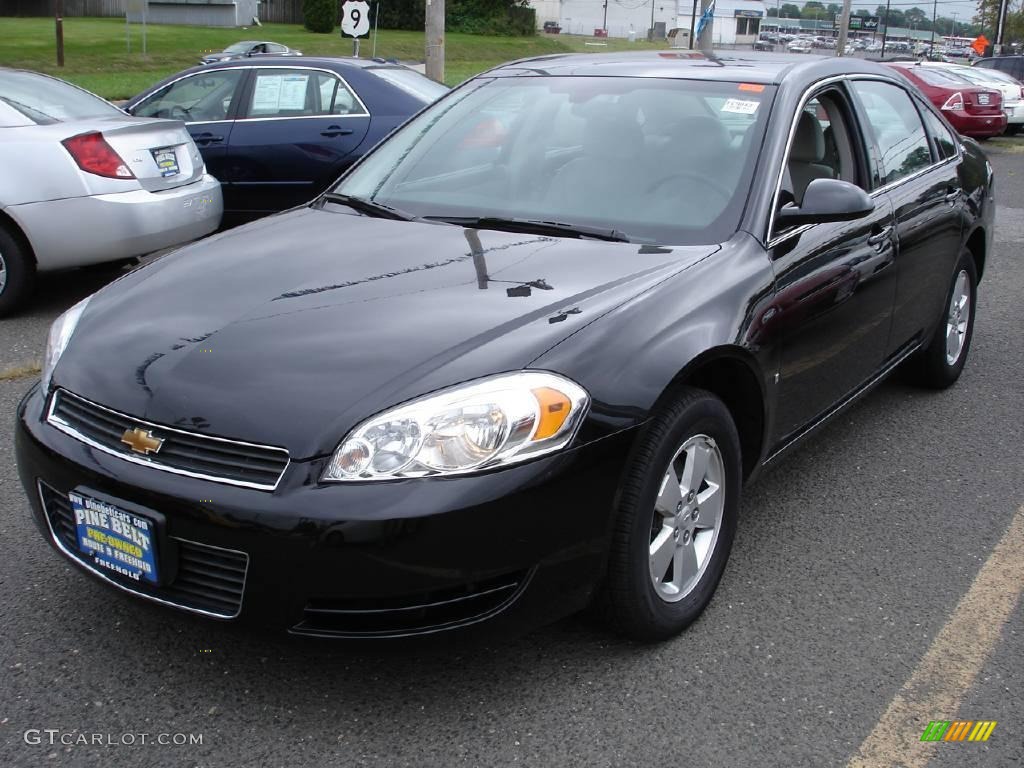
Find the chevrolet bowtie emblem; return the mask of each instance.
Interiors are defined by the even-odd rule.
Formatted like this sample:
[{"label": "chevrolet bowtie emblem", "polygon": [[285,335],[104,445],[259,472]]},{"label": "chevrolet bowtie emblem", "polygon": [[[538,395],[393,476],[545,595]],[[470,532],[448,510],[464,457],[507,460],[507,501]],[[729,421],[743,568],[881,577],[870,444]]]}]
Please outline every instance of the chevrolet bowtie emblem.
[{"label": "chevrolet bowtie emblem", "polygon": [[133,452],[147,455],[151,453],[157,453],[163,445],[164,440],[153,436],[151,432],[138,428],[134,428],[124,432],[121,438],[121,442],[129,446]]}]

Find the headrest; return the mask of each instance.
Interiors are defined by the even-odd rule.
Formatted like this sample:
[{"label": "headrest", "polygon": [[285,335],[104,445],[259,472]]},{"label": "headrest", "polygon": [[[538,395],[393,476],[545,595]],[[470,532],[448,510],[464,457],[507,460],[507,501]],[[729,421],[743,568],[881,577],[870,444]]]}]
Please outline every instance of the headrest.
[{"label": "headrest", "polygon": [[644,146],[644,136],[639,124],[633,120],[619,115],[594,115],[587,120],[583,145],[585,154],[595,157],[609,159],[623,159],[630,160],[636,158]]},{"label": "headrest", "polygon": [[728,130],[717,118],[704,115],[696,115],[683,118],[676,123],[672,132],[673,140],[678,143],[677,149],[684,152],[687,156],[698,160],[719,159],[721,155],[727,152],[731,142]]},{"label": "headrest", "polygon": [[819,163],[824,157],[825,148],[824,133],[818,120],[811,112],[803,111],[799,119],[789,159],[800,162]]}]

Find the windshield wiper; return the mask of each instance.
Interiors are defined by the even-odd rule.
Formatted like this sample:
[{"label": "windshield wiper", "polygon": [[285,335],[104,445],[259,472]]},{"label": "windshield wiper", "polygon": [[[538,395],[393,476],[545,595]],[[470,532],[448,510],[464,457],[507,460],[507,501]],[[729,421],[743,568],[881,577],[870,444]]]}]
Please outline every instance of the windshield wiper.
[{"label": "windshield wiper", "polygon": [[628,236],[618,230],[572,224],[562,222],[515,218],[492,217],[426,216],[427,220],[437,220],[470,228],[491,229],[534,234],[546,234],[566,237],[589,238],[617,242],[630,242]]},{"label": "windshield wiper", "polygon": [[368,199],[332,192],[328,192],[321,196],[323,200],[344,205],[354,209],[366,215],[375,217],[406,221],[416,221],[418,217],[390,206]]}]

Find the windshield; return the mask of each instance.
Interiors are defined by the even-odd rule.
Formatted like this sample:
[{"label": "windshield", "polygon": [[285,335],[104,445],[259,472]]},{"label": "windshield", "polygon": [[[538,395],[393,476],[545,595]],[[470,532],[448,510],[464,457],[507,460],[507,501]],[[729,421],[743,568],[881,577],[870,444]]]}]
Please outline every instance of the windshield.
[{"label": "windshield", "polygon": [[728,239],[738,227],[775,88],[765,85],[648,78],[530,76],[479,80],[462,87],[416,117],[370,155],[336,186],[334,192],[380,203],[416,216],[443,218],[497,217],[536,220],[618,231],[633,241],[669,244],[717,243]]},{"label": "windshield", "polygon": [[22,71],[0,71],[0,101],[17,111],[33,122],[39,124],[46,124],[63,121],[123,115],[116,107],[92,94],[51,77]]},{"label": "windshield", "polygon": [[245,41],[233,44],[224,49],[223,53],[236,54],[245,53],[256,44],[254,41]]},{"label": "windshield", "polygon": [[411,69],[397,68],[370,68],[370,71],[379,77],[424,102],[429,103],[439,98],[448,92],[448,88]]}]

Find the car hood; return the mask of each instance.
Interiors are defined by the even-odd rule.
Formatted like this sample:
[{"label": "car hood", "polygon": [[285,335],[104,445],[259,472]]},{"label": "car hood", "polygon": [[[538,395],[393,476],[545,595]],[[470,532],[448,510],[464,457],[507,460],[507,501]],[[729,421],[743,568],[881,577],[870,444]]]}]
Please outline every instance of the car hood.
[{"label": "car hood", "polygon": [[92,299],[54,373],[54,383],[107,407],[158,423],[251,442],[284,446],[298,459],[327,454],[353,425],[382,409],[448,385],[486,375],[521,368],[584,325],[716,250],[717,246],[670,248],[467,229],[458,226],[386,220],[354,215],[339,206],[293,210],[212,237],[150,263],[101,290]]}]

